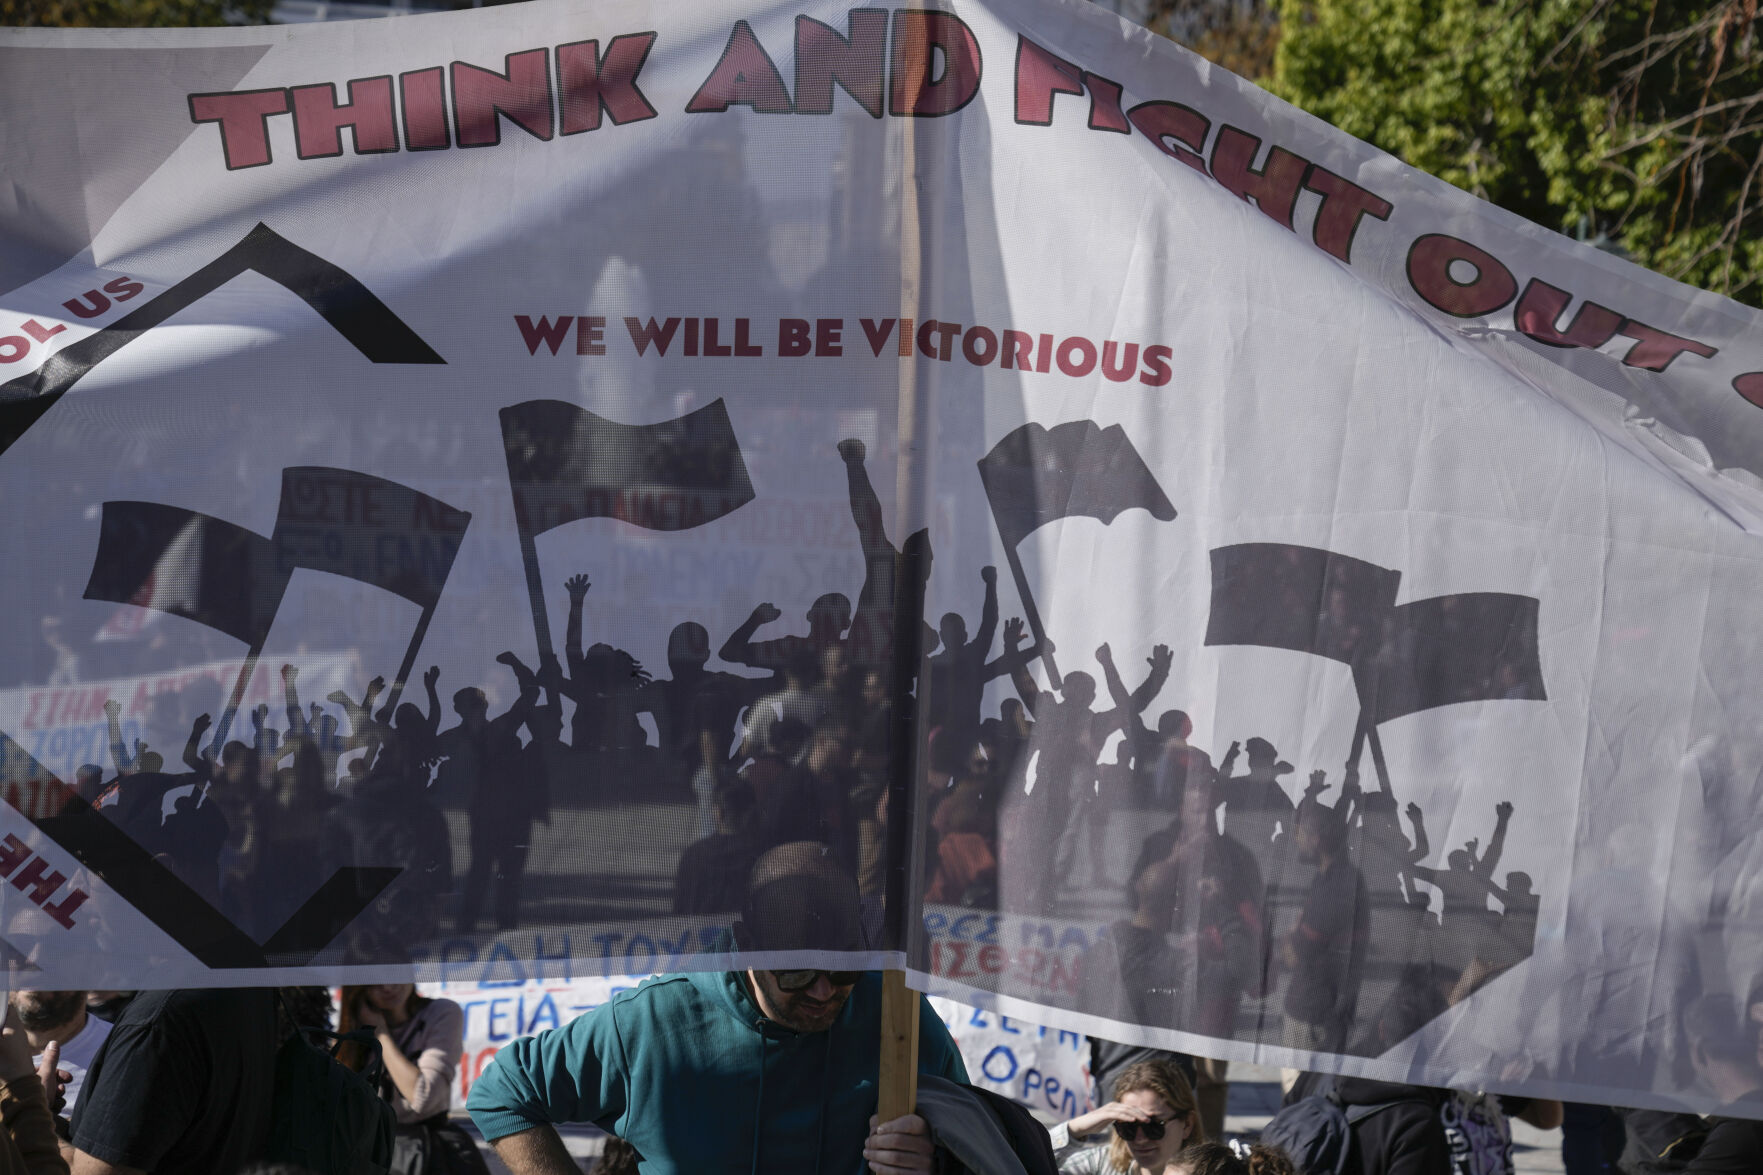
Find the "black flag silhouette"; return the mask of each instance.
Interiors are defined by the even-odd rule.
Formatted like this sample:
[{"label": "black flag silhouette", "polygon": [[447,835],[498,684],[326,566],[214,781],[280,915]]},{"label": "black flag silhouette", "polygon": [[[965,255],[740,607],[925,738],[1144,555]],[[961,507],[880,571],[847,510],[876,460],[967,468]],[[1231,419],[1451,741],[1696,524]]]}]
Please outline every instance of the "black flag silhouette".
[{"label": "black flag silhouette", "polygon": [[1461,702],[1495,699],[1547,700],[1538,652],[1538,599],[1506,593],[1467,593],[1423,599],[1394,608],[1371,683],[1373,721],[1380,723],[1423,710]]},{"label": "black flag silhouette", "polygon": [[755,496],[724,402],[719,399],[683,417],[647,425],[623,425],[561,400],[534,400],[504,408],[500,415],[507,465],[540,653],[548,656],[552,649],[534,537],[561,524],[592,517],[611,517],[651,530],[672,531],[698,527],[740,508]]},{"label": "black flag silhouette", "polygon": [[978,464],[993,515],[1006,547],[1013,549],[1025,536],[1048,522],[1067,517],[1091,517],[1109,523],[1125,510],[1141,507],[1163,522],[1175,519],[1177,512],[1121,426],[1102,427],[1090,419],[1046,427],[1037,423],[1023,425],[1002,438]]},{"label": "black flag silhouette", "polygon": [[1547,700],[1538,651],[1538,600],[1509,593],[1466,593],[1434,597],[1397,606],[1393,603],[1402,573],[1323,549],[1279,543],[1250,543],[1212,550],[1212,597],[1205,645],[1260,645],[1310,653],[1351,664],[1362,713],[1350,760],[1356,764],[1362,743],[1369,738],[1380,777],[1386,775],[1376,724],[1426,709],[1463,702],[1504,699]]},{"label": "black flag silhouette", "polygon": [[98,548],[84,596],[88,599],[149,608],[190,619],[258,648],[267,636],[286,589],[289,574],[279,568],[275,540],[205,514],[161,503],[111,500],[103,504]]},{"label": "black flag silhouette", "polygon": [[325,467],[286,467],[273,539],[281,567],[317,570],[348,577],[394,593],[423,609],[385,704],[395,710],[472,515],[402,484],[359,472]]},{"label": "black flag silhouette", "polygon": [[101,330],[62,349],[36,370],[0,385],[0,453],[11,445],[88,371],[129,342],[246,271],[254,271],[282,285],[304,301],[371,362],[393,364],[441,364],[445,361],[365,285],[341,268],[293,244],[260,222],[236,245],[199,270]]},{"label": "black flag silhouette", "polygon": [[1126,509],[1143,508],[1160,521],[1174,520],[1175,508],[1120,425],[1103,428],[1090,419],[1046,427],[1035,422],[1023,425],[1003,437],[977,465],[1029,623],[1055,689],[1061,680],[1046,646],[1041,621],[1016,549],[1024,537],[1048,522],[1067,517],[1092,517],[1109,524]]},{"label": "black flag silhouette", "polygon": [[1212,602],[1205,645],[1259,645],[1309,653],[1368,669],[1378,650],[1386,621],[1394,605],[1401,574],[1371,563],[1318,548],[1272,543],[1251,543],[1212,549]]},{"label": "black flag silhouette", "polygon": [[215,728],[214,746],[223,743],[294,571],[302,568],[346,576],[398,594],[423,609],[388,702],[395,706],[438,601],[471,515],[402,484],[355,471],[310,466],[285,468],[276,524],[268,537],[205,514],[156,502],[114,501],[104,503],[99,542],[84,598],[152,608],[191,619],[245,642],[250,647],[230,703]]},{"label": "black flag silhouette", "polygon": [[437,604],[471,515],[401,483],[350,470],[311,466],[285,467],[274,538],[281,562],[292,568],[304,568],[345,576],[394,593],[428,611]]},{"label": "black flag silhouette", "polygon": [[648,529],[671,531],[701,526],[753,500],[754,492],[723,401],[719,399],[685,416],[649,425],[625,425],[562,401],[535,400],[502,409],[500,415],[510,482],[520,528],[534,536],[559,525],[589,517],[614,517]]},{"label": "black flag silhouette", "polygon": [[1211,553],[1213,583],[1206,645],[1261,645],[1311,653],[1351,664],[1362,706],[1374,724],[1445,704],[1505,698],[1546,701],[1537,644],[1538,600],[1509,593],[1462,593],[1394,605],[1401,572],[1321,549],[1287,544],[1251,543],[1213,549]]},{"label": "black flag silhouette", "polygon": [[[232,636],[250,646],[230,701],[216,727],[215,748],[222,746],[294,571],[304,568],[345,576],[399,595],[422,608],[389,704],[394,706],[427,630],[471,515],[408,486],[355,471],[303,465],[284,469],[276,522],[270,537],[202,513],[166,504],[114,500],[103,505],[98,548],[84,598],[169,611]],[[263,966],[266,960],[300,965],[325,946],[393,881],[398,868],[340,868],[260,947],[77,797],[71,797],[59,816],[44,822],[46,832],[101,875],[162,928],[212,966]]]},{"label": "black flag silhouette", "polygon": [[471,514],[402,484],[355,471],[312,466],[285,468],[275,527],[269,537],[206,514],[161,503],[114,500],[103,504],[98,548],[84,598],[152,608],[186,617],[258,647],[267,635],[293,570],[308,569],[346,576],[402,596],[429,612],[437,603]]}]

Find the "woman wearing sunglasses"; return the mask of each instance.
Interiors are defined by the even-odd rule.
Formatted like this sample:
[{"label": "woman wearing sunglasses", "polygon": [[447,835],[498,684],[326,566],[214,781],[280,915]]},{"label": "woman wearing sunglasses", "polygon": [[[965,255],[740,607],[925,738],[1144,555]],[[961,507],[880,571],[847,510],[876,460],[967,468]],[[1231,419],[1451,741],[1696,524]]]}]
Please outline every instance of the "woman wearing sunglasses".
[{"label": "woman wearing sunglasses", "polygon": [[[1112,1102],[1052,1129],[1052,1139],[1061,1175],[1177,1175],[1176,1155],[1187,1146],[1206,1141],[1193,1091],[1179,1070],[1168,1061],[1154,1060],[1133,1064],[1121,1072],[1114,1084]],[[1090,1137],[1111,1128],[1112,1138],[1101,1140]]]}]

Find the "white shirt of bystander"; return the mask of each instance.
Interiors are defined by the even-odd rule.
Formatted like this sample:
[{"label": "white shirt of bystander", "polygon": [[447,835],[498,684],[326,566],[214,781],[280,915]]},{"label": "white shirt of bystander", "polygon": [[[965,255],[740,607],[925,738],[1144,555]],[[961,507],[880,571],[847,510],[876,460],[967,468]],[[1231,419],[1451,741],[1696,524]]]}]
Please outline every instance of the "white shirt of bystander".
[{"label": "white shirt of bystander", "polygon": [[[63,1117],[70,1116],[75,1106],[86,1072],[113,1026],[95,1015],[87,1015],[85,1027],[62,1045],[57,1068],[71,1074],[64,1088],[65,1104],[61,1111]],[[41,1053],[32,1058],[33,1066],[41,1064]]]}]

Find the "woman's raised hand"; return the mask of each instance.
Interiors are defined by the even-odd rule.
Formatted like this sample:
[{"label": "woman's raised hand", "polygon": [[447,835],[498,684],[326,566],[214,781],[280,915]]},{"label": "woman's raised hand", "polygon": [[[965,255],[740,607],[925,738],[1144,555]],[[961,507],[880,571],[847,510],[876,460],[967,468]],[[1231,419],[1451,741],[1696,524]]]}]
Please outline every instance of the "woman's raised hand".
[{"label": "woman's raised hand", "polygon": [[1145,1110],[1115,1101],[1068,1121],[1067,1126],[1070,1133],[1077,1136],[1093,1135],[1116,1122],[1130,1121],[1135,1122],[1147,1122],[1153,1120],[1153,1115]]}]

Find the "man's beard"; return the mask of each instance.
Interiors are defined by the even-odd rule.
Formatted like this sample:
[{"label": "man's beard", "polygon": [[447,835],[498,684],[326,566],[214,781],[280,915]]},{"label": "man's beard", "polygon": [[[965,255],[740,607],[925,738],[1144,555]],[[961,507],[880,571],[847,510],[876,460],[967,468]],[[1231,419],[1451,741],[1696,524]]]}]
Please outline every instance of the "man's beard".
[{"label": "man's beard", "polygon": [[834,997],[824,1005],[802,1006],[794,999],[784,1008],[783,1025],[797,1032],[816,1032],[828,1030],[837,1020],[839,1013],[848,999],[848,995],[842,994]]},{"label": "man's beard", "polygon": [[851,988],[836,989],[828,1001],[814,1001],[804,994],[779,992],[777,999],[779,1016],[778,1022],[796,1032],[817,1032],[829,1030],[851,995]]},{"label": "man's beard", "polygon": [[830,1028],[849,999],[853,989],[849,987],[835,988],[830,999],[824,1002],[812,1000],[804,994],[783,991],[767,973],[766,980],[757,981],[766,984],[765,1000],[772,1005],[772,1012],[767,1014],[777,1023],[793,1031],[804,1033],[825,1031]]},{"label": "man's beard", "polygon": [[11,1001],[25,1029],[32,1032],[46,1032],[70,1023],[85,1009],[86,992],[82,991],[62,992],[21,990],[13,994]]}]

